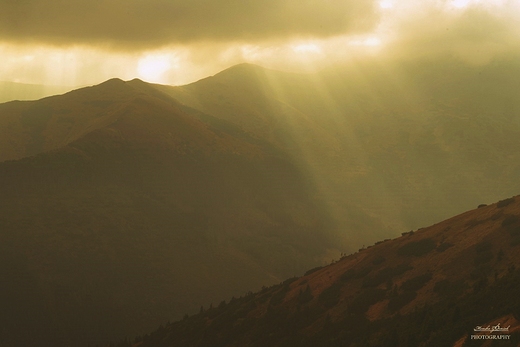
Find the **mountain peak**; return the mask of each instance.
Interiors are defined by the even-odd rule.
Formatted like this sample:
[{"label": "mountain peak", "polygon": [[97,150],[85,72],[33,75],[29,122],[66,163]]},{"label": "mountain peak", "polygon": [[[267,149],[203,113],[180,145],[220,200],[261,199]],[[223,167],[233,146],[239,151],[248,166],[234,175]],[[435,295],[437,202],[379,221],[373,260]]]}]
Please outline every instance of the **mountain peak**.
[{"label": "mountain peak", "polygon": [[119,78],[112,78],[108,80],[99,84],[100,85],[117,85],[126,84],[124,83],[126,82]]},{"label": "mountain peak", "polygon": [[116,92],[127,91],[131,89],[126,83],[126,82],[119,78],[112,78],[96,85],[93,85],[89,87],[77,89],[71,93],[86,91],[102,91],[103,93],[107,92],[109,93]]},{"label": "mountain peak", "polygon": [[134,78],[131,80],[127,81],[127,83],[148,83],[138,78]]}]

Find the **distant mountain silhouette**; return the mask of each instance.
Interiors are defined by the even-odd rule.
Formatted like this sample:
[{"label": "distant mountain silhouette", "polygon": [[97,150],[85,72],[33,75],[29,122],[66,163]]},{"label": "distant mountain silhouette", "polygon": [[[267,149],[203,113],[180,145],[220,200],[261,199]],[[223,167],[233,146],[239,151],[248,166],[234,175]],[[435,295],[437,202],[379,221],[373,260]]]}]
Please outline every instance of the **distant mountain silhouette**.
[{"label": "distant mountain silhouette", "polygon": [[509,335],[509,340],[498,341],[498,345],[515,346],[520,342],[520,301],[517,292],[520,281],[520,252],[520,195],[488,206],[481,207],[420,230],[407,232],[395,239],[382,241],[338,260],[330,265],[310,270],[302,277],[291,278],[279,284],[211,307],[181,321],[166,324],[154,332],[137,338],[132,346],[150,347],[167,346],[396,346],[404,347],[431,346],[460,346],[479,342],[471,340],[471,335],[490,335],[489,331],[474,331],[478,327],[501,326],[507,330],[491,333],[498,336]]},{"label": "distant mountain silhouette", "polygon": [[2,154],[11,160],[0,163],[0,277],[3,283],[0,292],[0,344],[36,346],[85,345],[122,337],[136,330],[146,331],[169,319],[198,310],[200,305],[233,293],[243,293],[292,275],[321,262],[327,249],[335,247],[329,231],[330,219],[317,199],[313,186],[285,154],[264,141],[253,138],[230,123],[207,116],[204,122],[200,113],[183,105],[139,80],[127,82],[115,79],[100,85],[33,102],[19,102],[0,105],[2,129],[11,145]]},{"label": "distant mountain silhouette", "polygon": [[72,87],[60,86],[52,86],[33,84],[29,84],[12,82],[8,82],[0,81],[0,102],[6,102],[16,100],[37,100],[46,97],[67,92],[73,89]]}]

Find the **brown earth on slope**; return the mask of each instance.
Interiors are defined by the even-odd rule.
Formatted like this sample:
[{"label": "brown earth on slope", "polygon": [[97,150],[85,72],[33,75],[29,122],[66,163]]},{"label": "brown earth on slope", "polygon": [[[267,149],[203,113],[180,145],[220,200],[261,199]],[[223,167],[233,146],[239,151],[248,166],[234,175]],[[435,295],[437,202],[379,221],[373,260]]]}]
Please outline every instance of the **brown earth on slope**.
[{"label": "brown earth on slope", "polygon": [[143,346],[414,346],[476,345],[467,341],[474,327],[487,323],[512,322],[511,339],[507,345],[517,345],[520,341],[515,322],[520,319],[520,302],[516,291],[520,283],[520,195],[488,206],[481,207],[420,230],[407,232],[398,238],[381,242],[344,257],[331,265],[311,270],[304,276],[290,279],[278,285],[226,302],[180,322],[172,323],[151,334],[136,339],[136,345]]}]

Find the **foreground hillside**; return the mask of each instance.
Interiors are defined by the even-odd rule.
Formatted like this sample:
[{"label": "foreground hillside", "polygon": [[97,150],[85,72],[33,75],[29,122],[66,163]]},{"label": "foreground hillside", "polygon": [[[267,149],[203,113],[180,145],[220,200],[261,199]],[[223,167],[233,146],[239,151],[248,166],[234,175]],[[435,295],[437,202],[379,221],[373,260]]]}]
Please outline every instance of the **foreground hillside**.
[{"label": "foreground hillside", "polygon": [[151,330],[165,320],[196,311],[200,305],[234,293],[243,293],[292,275],[320,263],[334,241],[326,231],[330,222],[309,181],[287,155],[222,121],[201,121],[196,112],[139,81],[110,80],[100,85],[37,101],[0,104],[0,130],[9,136],[1,139],[10,144],[3,153],[14,160],[0,162],[0,308],[0,346],[85,346],[119,338],[134,332]]},{"label": "foreground hillside", "polygon": [[[509,341],[495,341],[497,346],[517,346],[520,342],[520,300],[517,294],[520,281],[520,195],[488,206],[484,206],[423,229],[404,233],[396,239],[386,240],[347,256],[330,265],[310,270],[303,276],[289,279],[277,285],[202,309],[199,314],[174,323],[170,323],[151,334],[136,338],[134,346],[336,346],[488,346],[491,341],[472,341],[469,335],[482,334],[473,331],[478,326],[484,327],[500,325],[509,328],[508,332],[494,332],[495,335],[510,335]],[[120,345],[131,345],[128,341]]]}]

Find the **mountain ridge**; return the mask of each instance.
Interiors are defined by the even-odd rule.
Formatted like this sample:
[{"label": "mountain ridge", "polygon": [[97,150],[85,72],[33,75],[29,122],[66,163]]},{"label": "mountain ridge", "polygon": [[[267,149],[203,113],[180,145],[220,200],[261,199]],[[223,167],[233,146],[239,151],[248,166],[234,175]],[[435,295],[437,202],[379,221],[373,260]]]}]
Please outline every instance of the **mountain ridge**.
[{"label": "mountain ridge", "polygon": [[[0,303],[6,308],[0,316],[4,331],[2,343],[32,346],[88,345],[92,341],[107,341],[127,334],[136,329],[143,331],[168,317],[179,317],[198,308],[201,301],[231,292],[241,292],[273,282],[310,264],[320,263],[326,249],[333,246],[330,238],[319,231],[327,230],[328,216],[314,197],[312,185],[284,153],[277,152],[220,121],[211,123],[200,119],[200,112],[184,106],[140,81],[126,82],[115,79],[98,86],[82,89],[60,96],[19,104],[18,114],[6,112],[12,104],[0,105],[0,121],[20,117],[10,124],[23,127],[24,111],[32,107],[33,113],[25,115],[29,136],[18,139],[27,146],[36,140],[40,141],[29,156],[22,154],[20,159],[0,161],[0,242],[3,255],[0,271],[9,285],[0,297]],[[23,314],[27,310],[38,313],[28,319]],[[73,117],[73,123],[58,121],[64,117]],[[29,288],[18,278],[26,278],[31,284]],[[26,335],[23,329],[34,329],[34,334]],[[10,264],[18,264],[15,271],[10,270]],[[45,147],[50,142],[58,145]],[[172,301],[170,295],[179,297]]]}]

